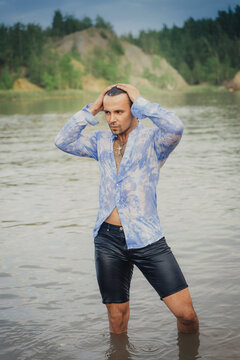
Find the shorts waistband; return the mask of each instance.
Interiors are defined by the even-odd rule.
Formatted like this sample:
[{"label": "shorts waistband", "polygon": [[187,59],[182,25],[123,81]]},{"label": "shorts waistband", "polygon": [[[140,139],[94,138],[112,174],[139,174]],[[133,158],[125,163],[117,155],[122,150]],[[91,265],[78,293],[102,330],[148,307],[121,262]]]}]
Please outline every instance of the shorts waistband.
[{"label": "shorts waistband", "polygon": [[103,222],[101,226],[102,229],[108,229],[109,231],[113,230],[111,231],[116,231],[123,232],[123,228],[122,225],[116,225],[105,222]]}]

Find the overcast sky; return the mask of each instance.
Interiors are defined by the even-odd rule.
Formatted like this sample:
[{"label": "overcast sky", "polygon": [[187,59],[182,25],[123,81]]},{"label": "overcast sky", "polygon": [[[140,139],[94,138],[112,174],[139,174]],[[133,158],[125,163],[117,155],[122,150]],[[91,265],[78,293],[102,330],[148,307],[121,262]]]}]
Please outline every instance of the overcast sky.
[{"label": "overcast sky", "polygon": [[99,15],[112,24],[116,33],[120,35],[131,32],[136,36],[140,30],[156,29],[160,30],[164,24],[170,27],[173,25],[182,26],[185,20],[192,16],[194,19],[205,18],[216,18],[218,10],[227,10],[229,5],[233,9],[236,5],[240,5],[240,0],[39,0],[0,0],[0,22],[10,26],[19,21],[25,24],[32,22],[40,25],[45,28],[51,24],[55,9],[60,9],[63,15],[73,15],[81,20],[85,16],[89,16],[93,21]]}]

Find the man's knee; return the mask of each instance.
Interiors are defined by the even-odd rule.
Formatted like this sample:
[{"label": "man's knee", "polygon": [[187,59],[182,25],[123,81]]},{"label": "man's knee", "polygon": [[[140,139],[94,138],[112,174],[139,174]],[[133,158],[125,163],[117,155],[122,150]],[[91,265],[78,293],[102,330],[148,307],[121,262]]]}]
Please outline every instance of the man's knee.
[{"label": "man's knee", "polygon": [[129,317],[129,307],[122,304],[111,304],[107,305],[109,321],[110,325],[110,331],[116,333],[121,333],[127,331],[127,325]]},{"label": "man's knee", "polygon": [[190,325],[196,322],[197,320],[197,315],[193,308],[191,307],[189,307],[184,309],[177,315],[177,319],[183,324],[186,325]]},{"label": "man's knee", "polygon": [[117,313],[110,313],[109,316],[109,320],[112,327],[115,333],[116,332],[120,332],[123,327],[124,319],[123,313],[119,313],[121,312]]}]

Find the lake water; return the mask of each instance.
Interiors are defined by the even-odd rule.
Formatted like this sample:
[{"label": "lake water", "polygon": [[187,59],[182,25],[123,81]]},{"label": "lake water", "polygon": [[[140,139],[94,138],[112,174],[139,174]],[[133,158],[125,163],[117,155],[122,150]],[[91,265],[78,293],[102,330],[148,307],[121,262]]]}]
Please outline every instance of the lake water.
[{"label": "lake water", "polygon": [[[223,360],[240,358],[239,255],[239,155],[240,133],[240,93],[222,93],[184,94],[166,95],[154,100],[175,111],[182,120],[185,127],[183,139],[162,168],[158,188],[158,201],[160,218],[167,241],[178,261],[186,278],[200,322],[200,335],[178,335],[174,317],[135,267],[131,290],[131,312],[128,336],[109,337],[106,309],[101,302],[95,274],[92,231],[98,210],[98,164],[94,160],[76,157],[63,153],[53,145],[56,134],[71,115],[92,99],[70,99],[9,102],[0,102],[0,144],[1,196],[0,219],[1,223],[0,244],[1,253],[0,264],[0,360],[91,360],[116,359],[181,360],[200,359]],[[102,118],[98,128],[107,128]],[[150,120],[144,119],[144,126],[151,126]]]}]

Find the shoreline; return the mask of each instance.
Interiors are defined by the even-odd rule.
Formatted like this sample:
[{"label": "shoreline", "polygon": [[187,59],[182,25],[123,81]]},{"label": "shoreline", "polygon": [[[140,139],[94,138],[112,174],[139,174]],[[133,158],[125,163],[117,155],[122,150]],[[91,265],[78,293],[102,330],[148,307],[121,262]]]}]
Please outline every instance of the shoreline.
[{"label": "shoreline", "polygon": [[[85,90],[79,90],[69,89],[67,90],[59,90],[49,91],[43,90],[39,91],[35,90],[0,90],[0,101],[7,101],[46,100],[80,98],[78,97],[88,96],[92,94],[97,94],[100,92],[92,92]],[[222,86],[200,85],[189,85],[180,89],[170,90],[154,88],[138,87],[143,96],[152,95],[165,94],[169,94],[190,93],[197,93],[210,92],[215,93],[224,92],[228,93],[230,91]]]}]

